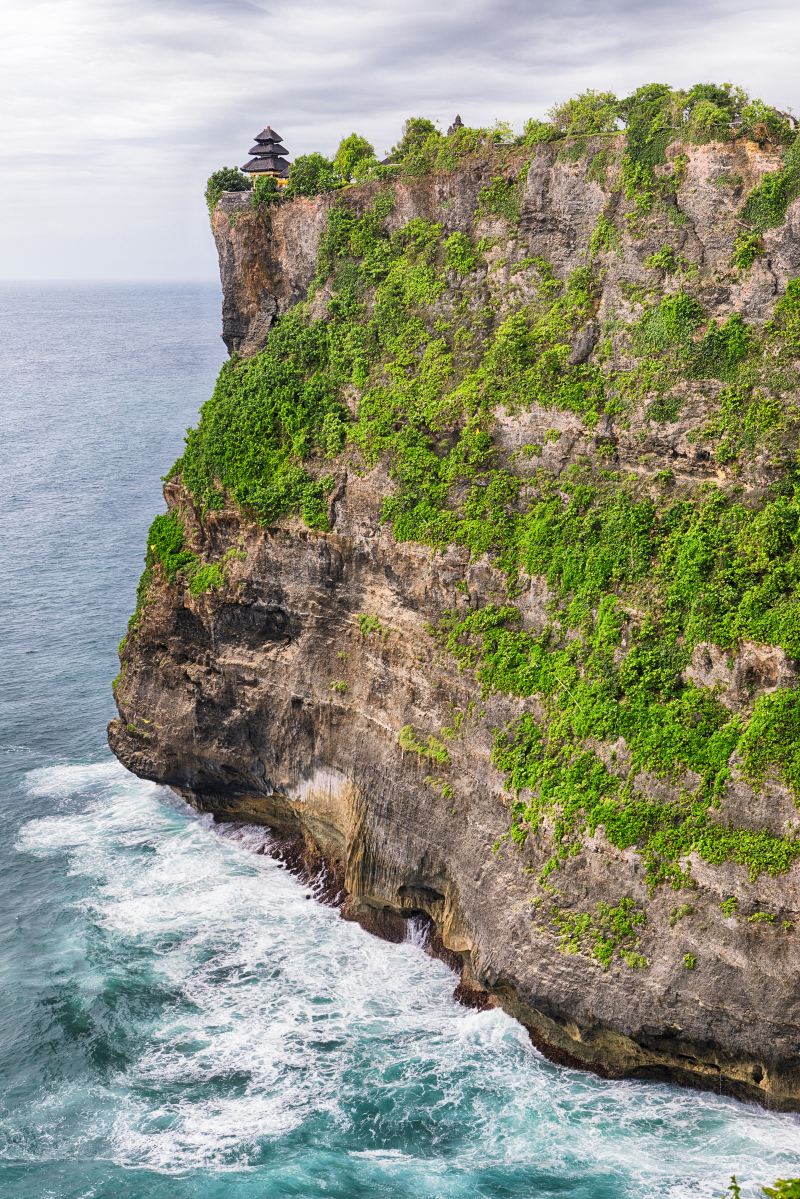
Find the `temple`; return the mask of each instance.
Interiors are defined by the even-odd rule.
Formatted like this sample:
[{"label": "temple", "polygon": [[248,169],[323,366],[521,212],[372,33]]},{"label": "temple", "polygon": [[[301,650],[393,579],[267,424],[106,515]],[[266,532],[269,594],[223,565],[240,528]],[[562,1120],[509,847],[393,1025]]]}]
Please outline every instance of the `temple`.
[{"label": "temple", "polygon": [[248,151],[253,157],[241,168],[244,172],[254,175],[266,174],[275,177],[281,186],[288,181],[289,173],[288,150],[281,144],[282,139],[269,125],[256,136],[254,146]]}]

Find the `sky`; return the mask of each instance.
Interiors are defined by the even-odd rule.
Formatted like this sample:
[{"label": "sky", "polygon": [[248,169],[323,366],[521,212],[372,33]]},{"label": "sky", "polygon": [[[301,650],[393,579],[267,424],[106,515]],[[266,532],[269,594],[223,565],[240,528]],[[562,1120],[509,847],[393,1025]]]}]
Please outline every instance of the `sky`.
[{"label": "sky", "polygon": [[368,137],[381,155],[395,144],[406,116],[427,115],[445,129],[457,111],[467,124],[488,125],[501,118],[520,129],[528,116],[543,116],[551,105],[590,87],[625,95],[644,82],[660,81],[683,87],[699,81],[732,81],[781,108],[800,111],[800,7],[795,0],[650,0],[450,0],[329,0],[0,0],[0,279],[216,279],[216,261],[202,194],[211,170],[244,163],[255,133],[268,123],[281,132],[291,157],[316,149],[331,156],[341,138],[354,130]]}]

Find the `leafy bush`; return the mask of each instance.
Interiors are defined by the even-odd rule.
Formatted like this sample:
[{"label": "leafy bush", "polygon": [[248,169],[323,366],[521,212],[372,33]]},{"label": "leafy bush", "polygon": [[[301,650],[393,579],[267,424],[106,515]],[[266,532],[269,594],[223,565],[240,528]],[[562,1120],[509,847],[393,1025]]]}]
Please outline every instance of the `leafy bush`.
[{"label": "leafy bush", "polygon": [[663,246],[660,250],[655,252],[648,257],[645,262],[645,266],[649,269],[662,270],[667,274],[673,274],[678,268],[678,260],[675,252],[673,248],[669,246]]},{"label": "leafy bush", "polygon": [[758,98],[743,105],[741,112],[741,132],[761,144],[767,143],[784,144],[792,142],[794,135],[793,125],[787,117]]},{"label": "leafy bush", "polygon": [[619,233],[613,221],[601,214],[590,238],[589,247],[591,259],[595,257],[600,253],[611,251],[619,245],[620,240]]},{"label": "leafy bush", "polygon": [[184,528],[178,512],[173,509],[167,513],[157,516],[152,523],[148,535],[148,551],[152,559],[160,563],[168,582],[174,582],[179,572],[196,563],[197,557],[194,553],[184,548]]},{"label": "leafy bush", "polygon": [[600,92],[590,89],[577,96],[551,108],[547,115],[551,124],[567,136],[578,135],[591,135],[610,132],[616,129],[619,115],[619,103],[616,96],[610,92]]},{"label": "leafy bush", "polygon": [[373,615],[361,613],[357,615],[357,621],[361,635],[366,638],[375,633],[382,633],[385,631],[379,619]]},{"label": "leafy bush", "polygon": [[265,174],[256,175],[253,185],[251,196],[251,203],[254,208],[259,209],[278,203],[282,200],[281,189],[275,177]]},{"label": "leafy bush", "polygon": [[564,137],[561,129],[551,121],[544,121],[534,118],[530,118],[525,122],[520,140],[521,144],[527,146],[533,146],[554,141]]},{"label": "leafy bush", "polygon": [[205,190],[205,198],[210,213],[212,212],[218,201],[224,191],[246,191],[251,189],[252,183],[250,177],[237,168],[224,167],[212,173],[207,182]]},{"label": "leafy bush", "polygon": [[465,233],[455,232],[449,236],[445,242],[445,264],[448,269],[455,270],[458,274],[465,276],[475,269],[478,264],[478,255],[470,239]]},{"label": "leafy bush", "polygon": [[393,148],[391,152],[391,158],[402,162],[420,153],[432,139],[441,139],[442,135],[437,129],[433,122],[426,118],[420,117],[407,118],[404,124],[401,139]]},{"label": "leafy bush", "polygon": [[478,197],[478,212],[490,213],[513,223],[519,221],[520,211],[520,203],[521,179],[511,176],[496,175],[491,180],[489,184],[480,190]]},{"label": "leafy bush", "polygon": [[752,717],[740,741],[739,750],[745,776],[758,783],[762,782],[771,768],[777,767],[798,798],[800,798],[800,693],[783,689],[759,697],[755,705]]},{"label": "leafy bush", "polygon": [[559,933],[559,947],[563,953],[571,954],[583,952],[599,963],[606,970],[617,953],[634,969],[647,964],[638,952],[639,940],[638,931],[646,922],[645,912],[638,907],[633,899],[623,897],[615,906],[600,901],[591,912],[563,912],[556,908],[551,909],[551,916]]},{"label": "leafy bush", "polygon": [[800,277],[789,281],[785,293],[776,303],[771,327],[792,350],[796,351],[800,350]]},{"label": "leafy bush", "polygon": [[335,190],[341,183],[333,162],[319,153],[314,153],[298,156],[292,164],[286,191],[287,198],[301,196],[310,197]]},{"label": "leafy bush", "polygon": [[764,1194],[770,1199],[800,1199],[800,1179],[792,1180],[779,1180],[772,1186],[765,1186],[763,1189]]},{"label": "leafy bush", "polygon": [[760,232],[783,223],[789,205],[800,196],[800,133],[784,156],[784,164],[780,170],[766,174],[761,181],[749,194],[741,214],[743,219],[756,231]]},{"label": "leafy bush", "polygon": [[224,567],[219,563],[210,563],[197,568],[192,572],[189,582],[190,591],[194,596],[223,586],[225,580]]},{"label": "leafy bush", "polygon": [[414,753],[421,757],[434,761],[441,766],[446,766],[450,764],[450,754],[445,744],[437,737],[431,734],[424,740],[419,739],[412,725],[404,725],[398,735],[398,743],[401,751]]},{"label": "leafy bush", "polygon": [[714,140],[729,140],[731,117],[729,108],[724,107],[710,99],[704,98],[699,100],[689,109],[686,124],[686,135],[692,141],[702,143]]},{"label": "leafy bush", "polygon": [[764,254],[765,248],[761,234],[756,232],[746,232],[737,235],[731,260],[732,264],[742,270],[747,270],[752,266],[756,259]]},{"label": "leafy bush", "polygon": [[331,436],[331,420],[347,421],[347,413],[337,396],[337,386],[327,371],[331,366],[325,321],[307,323],[296,309],[286,314],[271,331],[265,351],[242,362],[232,361],[223,366],[212,398],[202,407],[199,425],[187,434],[185,452],[175,467],[197,499],[212,508],[222,503],[221,487],[266,523],[289,511],[298,511],[313,528],[327,526],[326,496],[332,482],[325,476],[313,478],[303,466],[304,459],[324,451],[324,441]]},{"label": "leafy bush", "polygon": [[701,305],[696,299],[685,292],[680,292],[673,295],[667,295],[657,305],[646,312],[640,320],[637,332],[637,340],[644,351],[659,351],[677,347],[685,347],[690,341],[694,332],[704,319],[704,313]]},{"label": "leafy bush", "polygon": [[368,168],[377,162],[374,148],[368,140],[354,132],[341,141],[334,157],[333,164],[336,171],[342,180],[350,180],[358,174],[360,167],[362,176]]}]

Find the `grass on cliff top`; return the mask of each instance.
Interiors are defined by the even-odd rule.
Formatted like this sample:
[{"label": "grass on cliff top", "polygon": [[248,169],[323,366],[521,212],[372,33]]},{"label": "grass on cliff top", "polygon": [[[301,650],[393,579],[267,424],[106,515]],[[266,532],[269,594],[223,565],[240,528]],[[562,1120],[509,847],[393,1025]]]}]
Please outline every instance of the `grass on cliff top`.
[{"label": "grass on cliff top", "polygon": [[[577,336],[597,314],[601,265],[593,261],[561,281],[543,259],[523,259],[529,301],[502,309],[485,286],[485,246],[418,217],[392,233],[386,226],[394,195],[386,189],[364,214],[345,196],[331,211],[321,244],[315,287],[329,295],[326,319],[312,319],[303,303],[279,320],[260,355],[227,364],[175,469],[198,503],[218,507],[227,495],[266,524],[295,511],[313,528],[327,528],[327,501],[343,456],[358,470],[385,459],[394,485],[382,511],[398,540],[415,540],[438,550],[457,543],[476,557],[488,552],[506,575],[511,599],[531,575],[544,575],[553,593],[544,630],[527,632],[513,603],[464,612],[456,603],[440,625],[439,638],[482,689],[538,701],[544,718],[528,713],[495,734],[495,759],[513,797],[513,839],[555,827],[547,876],[600,825],[618,848],[638,847],[652,883],[688,884],[687,857],[738,862],[752,874],[785,872],[800,853],[799,841],[729,826],[720,807],[734,764],[756,787],[775,771],[800,793],[800,706],[794,689],[760,696],[751,710],[734,713],[686,674],[694,650],[709,642],[735,654],[743,639],[775,645],[800,658],[800,479],[787,459],[767,494],[747,500],[732,487],[677,488],[671,476],[629,475],[614,469],[615,447],[599,438],[593,453],[557,478],[531,461],[524,469],[500,452],[494,436],[496,409],[519,410],[533,404],[576,415],[590,432],[605,413],[624,417],[650,395],[664,399],[677,381],[721,383],[714,417],[700,434],[714,445],[720,462],[736,463],[777,448],[791,414],[784,396],[798,385],[795,361],[800,343],[800,280],[790,284],[766,330],[752,328],[739,316],[710,321],[688,279],[617,334],[629,360],[620,366],[609,342],[582,363],[569,362]],[[491,184],[478,209],[515,224],[507,185]],[[655,801],[639,783],[649,775],[672,780],[675,798]],[[186,551],[174,534],[160,559],[168,576]],[[644,132],[629,152],[658,157]],[[457,294],[447,290],[451,270],[462,280]]]}]

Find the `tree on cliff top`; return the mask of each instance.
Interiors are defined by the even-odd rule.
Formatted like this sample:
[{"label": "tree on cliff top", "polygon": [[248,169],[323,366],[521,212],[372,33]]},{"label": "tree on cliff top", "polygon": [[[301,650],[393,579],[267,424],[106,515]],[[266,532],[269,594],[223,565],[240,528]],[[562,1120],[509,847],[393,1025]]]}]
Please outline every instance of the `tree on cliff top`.
[{"label": "tree on cliff top", "polygon": [[549,120],[556,128],[567,135],[591,135],[610,132],[616,128],[619,114],[619,103],[614,93],[597,91],[590,89],[577,96],[551,108],[548,113]]},{"label": "tree on cliff top", "polygon": [[340,180],[333,162],[321,154],[315,152],[297,157],[293,162],[286,191],[288,197],[301,196],[312,196],[331,191],[339,186]]},{"label": "tree on cliff top", "polygon": [[426,118],[418,117],[407,118],[404,125],[401,139],[391,152],[392,159],[396,161],[403,161],[422,149],[430,139],[438,139],[442,137],[433,122]]},{"label": "tree on cliff top", "polygon": [[376,163],[375,150],[371,143],[364,137],[354,132],[341,141],[333,160],[336,170],[341,178],[345,180],[361,177],[368,168]]},{"label": "tree on cliff top", "polygon": [[207,182],[205,192],[205,199],[210,212],[212,211],[224,191],[247,191],[251,189],[252,185],[250,178],[237,168],[224,167],[212,173]]}]

